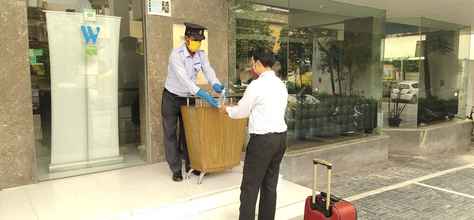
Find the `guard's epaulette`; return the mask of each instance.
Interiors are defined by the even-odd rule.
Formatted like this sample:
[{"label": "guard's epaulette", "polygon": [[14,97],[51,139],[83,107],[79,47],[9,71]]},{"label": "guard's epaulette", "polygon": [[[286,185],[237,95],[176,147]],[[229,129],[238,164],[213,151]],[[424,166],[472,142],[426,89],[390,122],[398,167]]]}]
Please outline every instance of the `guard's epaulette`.
[{"label": "guard's epaulette", "polygon": [[186,49],[180,48],[179,47],[176,51],[176,53],[180,55],[181,56],[185,56],[185,51],[184,50]]}]

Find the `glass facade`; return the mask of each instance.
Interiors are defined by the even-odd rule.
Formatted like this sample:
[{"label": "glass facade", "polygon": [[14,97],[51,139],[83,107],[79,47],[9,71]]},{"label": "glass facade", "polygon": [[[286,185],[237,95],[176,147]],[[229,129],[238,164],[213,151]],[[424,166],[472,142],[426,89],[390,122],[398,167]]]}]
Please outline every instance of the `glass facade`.
[{"label": "glass facade", "polygon": [[466,114],[466,106],[467,74],[464,66],[469,54],[470,36],[470,28],[464,26],[423,18],[414,18],[392,19],[387,21],[386,26],[387,36],[385,40],[384,73],[384,113],[387,127],[419,127],[449,120],[455,117],[464,118]]},{"label": "glass facade", "polygon": [[381,114],[382,86],[383,73],[382,69],[384,28],[385,11],[329,1],[235,1],[231,11],[231,25],[234,32],[230,40],[230,70],[229,83],[234,92],[241,93],[252,79],[248,72],[248,53],[254,46],[266,46],[272,48],[278,61],[273,68],[286,84],[290,95],[286,117],[288,128],[290,147],[294,149],[361,137],[376,133],[378,128],[382,126]]},{"label": "glass facade", "polygon": [[[470,52],[470,27],[423,18],[392,18],[387,21],[383,10],[326,0],[233,0],[230,8],[229,63],[228,91],[231,96],[241,96],[254,77],[250,73],[249,52],[258,45],[272,48],[277,61],[272,68],[286,84],[290,95],[286,116],[290,148],[297,149],[331,143],[378,134],[380,129],[393,127],[414,128],[444,121],[457,117],[463,118],[466,114],[467,62]],[[43,1],[29,1],[28,14],[30,57],[37,154],[40,179],[48,179],[58,172],[115,165],[126,166],[143,163],[146,157],[144,116],[145,74],[143,27],[143,0],[114,1],[64,0]],[[173,25],[174,47],[181,39],[183,26]],[[83,13],[85,9],[91,9],[90,17]]]},{"label": "glass facade", "polygon": [[143,1],[99,1],[79,0],[59,1],[51,0],[39,3],[30,1],[28,9],[29,40],[34,116],[36,135],[36,146],[39,180],[54,178],[128,166],[144,163],[146,155],[144,144],[144,120],[143,120],[145,65],[143,50]]},{"label": "glass facade", "polygon": [[384,56],[383,69],[384,73],[383,82],[383,97],[382,106],[384,118],[384,127],[417,128],[417,124],[419,85],[421,66],[423,57],[420,52],[420,43],[423,39],[420,28],[421,20],[416,18],[403,18],[401,19],[387,19],[385,27],[386,33],[386,37],[384,41]]}]

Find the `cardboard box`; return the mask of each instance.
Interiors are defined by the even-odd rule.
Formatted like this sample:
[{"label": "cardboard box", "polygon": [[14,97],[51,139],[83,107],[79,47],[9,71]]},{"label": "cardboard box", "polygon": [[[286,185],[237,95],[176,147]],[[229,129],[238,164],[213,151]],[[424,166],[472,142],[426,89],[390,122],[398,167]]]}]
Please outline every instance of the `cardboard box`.
[{"label": "cardboard box", "polygon": [[119,120],[119,131],[122,132],[136,131],[137,130],[137,126],[134,124],[130,118],[122,118],[120,119]]},{"label": "cardboard box", "polygon": [[143,23],[140,21],[130,21],[130,36],[138,39],[142,39],[143,37]]},{"label": "cardboard box", "polygon": [[119,107],[119,118],[131,118],[132,113],[131,108],[131,106],[125,106],[123,107]]},{"label": "cardboard box", "polygon": [[119,135],[119,144],[121,145],[133,143],[139,143],[140,140],[139,139],[136,131],[132,131],[134,132],[120,132]]}]

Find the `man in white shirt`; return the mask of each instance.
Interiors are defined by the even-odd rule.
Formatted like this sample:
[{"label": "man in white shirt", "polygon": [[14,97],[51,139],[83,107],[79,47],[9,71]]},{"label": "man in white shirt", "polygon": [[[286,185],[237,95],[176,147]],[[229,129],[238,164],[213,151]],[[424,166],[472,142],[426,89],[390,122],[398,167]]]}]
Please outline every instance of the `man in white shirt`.
[{"label": "man in white shirt", "polygon": [[287,126],[285,122],[285,113],[287,105],[288,95],[287,89],[284,83],[277,77],[272,69],[275,59],[270,49],[257,48],[252,54],[252,71],[256,74],[258,78],[250,83],[245,92],[243,97],[236,106],[222,106],[221,110],[226,111],[229,116],[234,119],[245,118],[249,117],[249,127],[250,139],[246,151],[240,199],[241,203],[239,220],[251,220],[255,219],[255,209],[257,197],[260,190],[260,198],[258,220],[270,220],[274,219],[276,206],[276,199],[277,195],[276,191],[279,174],[279,167],[287,146],[286,139]]}]

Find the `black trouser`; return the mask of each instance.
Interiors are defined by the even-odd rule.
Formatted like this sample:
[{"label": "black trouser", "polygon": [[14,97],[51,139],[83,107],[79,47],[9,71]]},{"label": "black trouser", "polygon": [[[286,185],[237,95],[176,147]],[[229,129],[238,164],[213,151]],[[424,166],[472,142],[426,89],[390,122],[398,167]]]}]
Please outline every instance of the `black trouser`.
[{"label": "black trouser", "polygon": [[[182,159],[186,160],[186,167],[189,168],[189,160],[185,137],[184,127],[182,118],[181,113],[180,107],[187,104],[187,99],[183,97],[180,97],[172,93],[165,89],[162,96],[162,104],[161,108],[163,131],[164,135],[165,155],[170,168],[173,173],[181,171],[182,165]],[[193,104],[195,100],[190,100],[191,104]]]},{"label": "black trouser", "polygon": [[270,220],[274,219],[275,215],[277,194],[276,190],[278,182],[280,164],[286,149],[286,132],[282,133],[273,133],[262,135],[251,135],[246,151],[246,155],[244,164],[243,177],[241,186],[240,205],[240,220],[255,220],[255,210],[256,202],[259,191],[260,191],[260,198],[258,218],[260,220]]},{"label": "black trouser", "polygon": [[41,119],[42,141],[43,145],[50,147],[51,145],[51,114],[51,91],[47,90],[41,90],[39,91],[40,113]]}]

